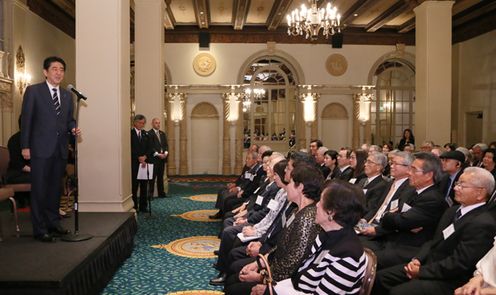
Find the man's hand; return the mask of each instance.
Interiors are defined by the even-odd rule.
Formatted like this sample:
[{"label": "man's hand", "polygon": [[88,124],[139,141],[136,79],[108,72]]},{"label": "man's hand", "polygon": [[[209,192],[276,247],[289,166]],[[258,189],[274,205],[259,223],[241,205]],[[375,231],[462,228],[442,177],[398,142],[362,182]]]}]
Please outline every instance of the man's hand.
[{"label": "man's hand", "polygon": [[22,149],[21,153],[24,159],[26,160],[30,160],[30,150],[29,148],[26,148]]},{"label": "man's hand", "polygon": [[256,232],[254,228],[251,226],[247,226],[243,227],[242,231],[243,235],[247,237],[248,236],[254,236]]},{"label": "man's hand", "polygon": [[253,271],[251,270],[246,272],[242,270],[239,275],[239,278],[241,282],[261,282],[262,277],[261,276],[257,271]]},{"label": "man's hand", "polygon": [[22,168],[23,173],[24,172],[29,172],[27,173],[31,172],[31,170],[30,166],[26,165]]},{"label": "man's hand", "polygon": [[247,246],[246,250],[246,254],[251,257],[256,257],[259,253],[259,251],[262,245],[261,242],[255,241],[256,242],[252,242]]},{"label": "man's hand", "polygon": [[81,133],[81,131],[79,127],[75,127],[77,128],[73,128],[71,131],[72,134],[76,136],[79,136]]},{"label": "man's hand", "polygon": [[365,228],[360,232],[363,235],[370,236],[374,236],[376,235],[376,231],[374,226],[369,226]]},{"label": "man's hand", "polygon": [[244,192],[245,191],[241,190],[237,193],[237,198],[241,198]]},{"label": "man's hand", "polygon": [[260,284],[258,284],[252,288],[250,295],[262,295],[264,294],[266,289],[266,285]]},{"label": "man's hand", "polygon": [[418,277],[420,269],[421,264],[419,260],[415,258],[414,258],[404,267],[407,277],[411,279],[415,279]]},{"label": "man's hand", "polygon": [[247,222],[248,221],[244,218],[237,218],[235,222],[234,223],[235,226],[240,225],[246,224]]}]

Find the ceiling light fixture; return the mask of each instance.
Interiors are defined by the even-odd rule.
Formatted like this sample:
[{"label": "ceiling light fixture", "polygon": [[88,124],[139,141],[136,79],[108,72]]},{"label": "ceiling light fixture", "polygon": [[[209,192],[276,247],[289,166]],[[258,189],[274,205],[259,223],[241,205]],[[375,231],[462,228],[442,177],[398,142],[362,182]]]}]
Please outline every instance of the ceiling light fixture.
[{"label": "ceiling light fixture", "polygon": [[288,25],[288,35],[296,36],[305,34],[306,39],[310,38],[313,41],[317,40],[320,31],[322,28],[322,33],[327,39],[329,35],[333,35],[336,33],[340,33],[342,28],[340,22],[341,16],[337,11],[336,6],[332,6],[331,3],[327,3],[326,9],[322,8],[319,9],[317,4],[318,0],[308,0],[310,3],[310,8],[307,8],[303,3],[300,9],[296,9],[286,16]]}]

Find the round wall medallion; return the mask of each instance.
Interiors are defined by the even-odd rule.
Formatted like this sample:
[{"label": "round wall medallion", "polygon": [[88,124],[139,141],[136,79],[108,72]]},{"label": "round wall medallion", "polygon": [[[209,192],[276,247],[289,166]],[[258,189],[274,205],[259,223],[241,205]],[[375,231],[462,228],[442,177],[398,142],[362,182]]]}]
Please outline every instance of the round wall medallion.
[{"label": "round wall medallion", "polygon": [[216,63],[215,58],[211,55],[207,53],[200,53],[194,58],[193,62],[193,66],[194,70],[198,75],[203,76],[208,76],[212,74],[215,71],[216,67]]},{"label": "round wall medallion", "polygon": [[334,76],[340,76],[344,74],[346,72],[348,64],[346,59],[343,55],[339,54],[332,54],[327,58],[326,63],[326,68],[329,73],[330,74]]}]

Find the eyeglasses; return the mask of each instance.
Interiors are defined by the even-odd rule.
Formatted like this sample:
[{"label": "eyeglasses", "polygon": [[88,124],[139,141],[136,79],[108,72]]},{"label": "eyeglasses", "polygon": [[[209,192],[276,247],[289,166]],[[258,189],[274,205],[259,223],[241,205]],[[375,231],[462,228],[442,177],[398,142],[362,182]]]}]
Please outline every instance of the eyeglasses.
[{"label": "eyeglasses", "polygon": [[472,188],[481,189],[484,187],[472,186],[468,186],[463,183],[462,183],[458,181],[454,183],[455,188],[457,186],[461,188],[461,189]]},{"label": "eyeglasses", "polygon": [[365,164],[370,164],[368,165],[372,164],[379,165],[379,164],[368,159],[365,161]]},{"label": "eyeglasses", "polygon": [[426,172],[422,169],[417,168],[413,166],[410,166],[411,172],[416,173],[422,173],[422,174]]},{"label": "eyeglasses", "polygon": [[397,166],[401,166],[408,167],[409,165],[401,163],[394,162],[390,161],[389,163],[392,167],[393,165]]}]

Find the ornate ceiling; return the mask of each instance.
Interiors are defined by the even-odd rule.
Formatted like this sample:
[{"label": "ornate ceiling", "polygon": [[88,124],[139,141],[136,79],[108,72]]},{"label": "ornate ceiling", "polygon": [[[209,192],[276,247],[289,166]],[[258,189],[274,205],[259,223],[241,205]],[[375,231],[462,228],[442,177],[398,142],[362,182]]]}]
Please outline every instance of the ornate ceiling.
[{"label": "ornate ceiling", "polygon": [[[164,23],[166,42],[198,42],[198,33],[203,30],[211,34],[211,42],[228,43],[263,42],[272,41],[282,43],[311,43],[303,37],[288,37],[286,32],[287,28],[285,21],[286,14],[304,3],[308,4],[307,0],[164,0],[166,4]],[[342,22],[346,26],[343,32],[344,44],[392,44],[399,43],[414,44],[415,18],[413,9],[426,0],[334,0],[330,2],[337,7],[342,16]],[[453,43],[466,40],[496,28],[496,0],[456,0],[453,9]],[[65,32],[74,37],[75,0],[27,0],[30,9]],[[131,0],[131,34],[133,30],[134,3],[135,0]],[[328,44],[324,37],[316,42]],[[328,1],[320,0],[319,5],[324,6]]]}]

